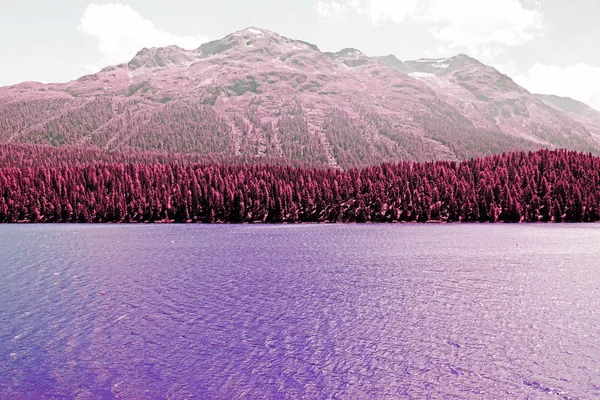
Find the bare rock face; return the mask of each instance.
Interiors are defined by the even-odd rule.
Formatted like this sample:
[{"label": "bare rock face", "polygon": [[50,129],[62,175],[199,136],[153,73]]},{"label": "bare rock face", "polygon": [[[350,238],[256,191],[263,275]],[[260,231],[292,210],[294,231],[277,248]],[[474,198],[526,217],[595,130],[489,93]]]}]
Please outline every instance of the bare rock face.
[{"label": "bare rock face", "polygon": [[395,56],[391,54],[383,57],[377,57],[376,60],[380,63],[398,72],[405,74],[411,71],[410,70],[409,67]]},{"label": "bare rock face", "polygon": [[167,46],[169,47],[158,48],[142,49],[127,65],[129,70],[134,70],[145,67],[150,69],[155,68],[162,68],[172,66],[188,65],[199,58],[198,56],[192,52],[183,49],[176,46]]},{"label": "bare rock face", "polygon": [[188,51],[174,46],[141,50],[129,63],[106,67],[99,72],[67,83],[45,84],[29,82],[0,89],[0,142],[87,146],[105,149],[129,149],[234,156],[275,158],[326,166],[348,168],[396,161],[455,160],[520,149],[527,150],[562,147],[596,153],[600,152],[600,113],[584,105],[533,95],[493,68],[465,55],[444,59],[425,59],[401,62],[395,56],[369,57],[356,49],[344,49],[336,53],[324,53],[314,44],[288,38],[267,30],[248,28]]},{"label": "bare rock face", "polygon": [[346,65],[350,67],[357,67],[365,65],[371,61],[369,57],[368,57],[359,50],[352,48],[347,48],[335,53],[324,53],[329,57],[333,59],[338,60],[342,62]]}]

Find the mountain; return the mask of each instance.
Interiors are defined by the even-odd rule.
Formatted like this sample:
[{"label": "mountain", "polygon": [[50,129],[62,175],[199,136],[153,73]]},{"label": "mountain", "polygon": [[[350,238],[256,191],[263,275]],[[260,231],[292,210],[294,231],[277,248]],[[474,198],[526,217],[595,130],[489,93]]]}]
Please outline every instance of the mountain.
[{"label": "mountain", "polygon": [[109,67],[71,82],[47,84],[28,82],[0,89],[0,143],[66,145],[125,151],[155,151],[213,156],[276,159],[346,168],[398,161],[456,160],[509,151],[564,147],[574,150],[600,153],[598,126],[588,121],[595,120],[564,109],[530,93],[496,70],[464,55],[443,59],[426,59],[402,62],[394,56],[369,57],[356,49],[348,48],[335,53],[323,52],[314,44],[288,38],[267,30],[248,28],[189,51],[175,46],[141,50],[130,62]]},{"label": "mountain", "polygon": [[[442,98],[447,102],[457,107],[466,102],[477,110],[476,114],[471,113],[472,118],[484,117],[498,127],[506,134],[542,144],[547,147],[577,148],[583,140],[596,149],[600,143],[598,132],[597,119],[583,119],[583,114],[573,113],[566,109],[537,95],[533,95],[515,83],[512,79],[493,68],[485,65],[463,54],[449,59],[425,59],[406,62],[408,75],[426,82],[433,87],[438,87]],[[595,115],[594,110],[584,104],[580,103],[591,115]]]},{"label": "mountain", "polygon": [[572,118],[582,123],[590,132],[595,139],[600,142],[600,112],[579,101],[566,97],[562,97],[551,95],[536,94],[535,96],[550,106],[565,112]]}]

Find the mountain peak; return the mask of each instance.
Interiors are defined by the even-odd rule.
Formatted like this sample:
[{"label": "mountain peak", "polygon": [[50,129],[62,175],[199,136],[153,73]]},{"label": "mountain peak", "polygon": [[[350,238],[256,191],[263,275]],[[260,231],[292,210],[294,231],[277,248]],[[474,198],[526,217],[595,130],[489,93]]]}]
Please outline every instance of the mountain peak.
[{"label": "mountain peak", "polygon": [[354,48],[345,48],[335,53],[328,52],[324,54],[333,59],[339,60],[349,67],[357,67],[366,64],[370,61],[369,57],[367,56],[359,50]]},{"label": "mountain peak", "polygon": [[266,36],[276,36],[280,37],[280,35],[274,32],[259,28],[255,27],[249,27],[242,30],[236,32],[232,35],[252,35],[257,37]]},{"label": "mountain peak", "polygon": [[406,74],[410,71],[409,70],[405,63],[399,60],[395,55],[391,54],[389,55],[380,57],[376,57],[377,61],[381,64],[401,73]]},{"label": "mountain peak", "polygon": [[318,47],[310,43],[299,40],[295,40],[265,29],[254,27],[249,27],[242,30],[235,32],[220,39],[201,45],[197,51],[204,56],[211,56],[225,52],[233,49],[255,51],[259,51],[269,53],[278,53],[301,49],[315,51],[319,51]]},{"label": "mountain peak", "polygon": [[432,74],[437,76],[449,74],[453,72],[461,69],[469,65],[476,67],[485,65],[475,59],[464,54],[459,54],[449,58],[423,58],[405,62],[406,68],[410,73],[421,73]]},{"label": "mountain peak", "polygon": [[144,67],[152,69],[166,67],[172,65],[179,65],[190,64],[197,58],[194,53],[174,45],[164,47],[160,47],[144,48],[138,52],[134,58],[128,63],[129,70],[135,70]]},{"label": "mountain peak", "polygon": [[353,48],[344,48],[335,54],[339,57],[357,58],[366,57],[364,53],[363,54],[360,50]]}]

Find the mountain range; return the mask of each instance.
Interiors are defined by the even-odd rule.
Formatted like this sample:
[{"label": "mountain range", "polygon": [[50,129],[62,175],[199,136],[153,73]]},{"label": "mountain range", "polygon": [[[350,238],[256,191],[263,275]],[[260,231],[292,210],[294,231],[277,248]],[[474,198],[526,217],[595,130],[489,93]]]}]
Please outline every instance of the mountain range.
[{"label": "mountain range", "polygon": [[356,49],[344,49],[336,53],[322,52],[316,45],[258,28],[247,28],[189,51],[176,46],[142,49],[130,62],[112,66],[70,82],[46,84],[31,82],[0,88],[0,144],[29,144],[94,148],[109,151],[144,151],[231,157],[286,160],[330,167],[349,168],[398,161],[457,160],[511,151],[563,148],[600,154],[600,112],[572,99],[531,93],[494,68],[462,54],[451,58],[402,61],[393,56],[369,57]]}]

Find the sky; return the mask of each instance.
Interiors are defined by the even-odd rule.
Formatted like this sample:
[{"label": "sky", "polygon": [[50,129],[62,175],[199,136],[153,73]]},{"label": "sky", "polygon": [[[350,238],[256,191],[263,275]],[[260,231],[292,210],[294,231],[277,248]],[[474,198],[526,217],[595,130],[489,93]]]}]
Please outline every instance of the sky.
[{"label": "sky", "polygon": [[572,97],[600,110],[600,6],[597,0],[240,0],[62,0],[58,1],[36,0],[0,1],[0,87],[24,81],[64,82],[98,70],[105,66],[130,60],[140,48],[175,44],[190,49],[250,26],[271,30],[286,36],[317,44],[323,51],[336,51],[348,47],[357,48],[369,56],[395,54],[401,61],[429,57],[449,57],[462,52],[495,67],[532,92]]}]

